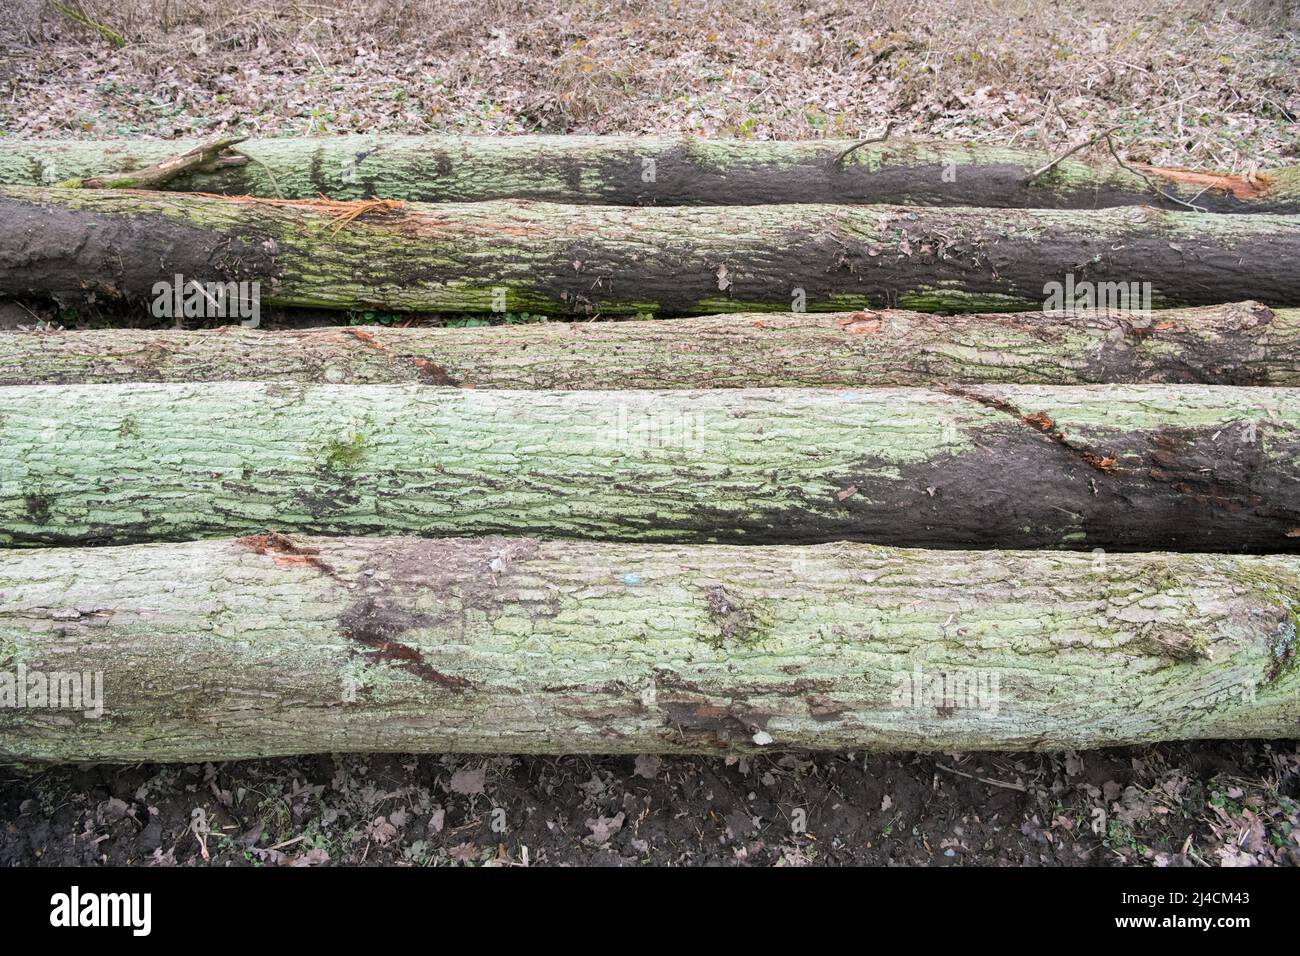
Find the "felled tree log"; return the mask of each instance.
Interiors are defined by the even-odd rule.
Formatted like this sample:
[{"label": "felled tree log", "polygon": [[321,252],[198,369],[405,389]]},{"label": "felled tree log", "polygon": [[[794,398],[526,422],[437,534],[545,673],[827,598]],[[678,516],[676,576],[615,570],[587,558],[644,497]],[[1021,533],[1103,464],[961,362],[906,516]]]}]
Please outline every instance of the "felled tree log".
[{"label": "felled tree log", "polygon": [[505,202],[439,205],[414,204],[375,212],[333,204],[240,201],[171,193],[10,187],[0,191],[0,296],[51,296],[65,303],[93,296],[149,301],[158,282],[259,280],[263,302],[281,305],[408,310],[627,315],[799,310],[824,311],[897,306],[925,311],[1010,311],[1041,308],[1056,294],[1061,306],[1100,305],[1120,309],[1212,304],[1251,298],[1275,307],[1300,306],[1300,216],[1222,216],[1131,208],[1090,212],[804,205],[649,209]]},{"label": "felled tree log", "polygon": [[[681,138],[552,136],[488,137],[340,136],[315,139],[267,139],[240,148],[257,163],[192,174],[167,184],[167,188],[302,199],[325,194],[335,199],[384,198],[434,202],[521,199],[612,205],[740,205],[778,203],[876,203],[1089,209],[1141,203],[1182,209],[1154,189],[1212,212],[1300,212],[1300,166],[1248,178],[1137,165],[1138,174],[1111,162],[1086,162],[1080,152],[1035,177],[1063,153],[935,142],[892,140],[867,144],[836,162],[852,141],[754,142]],[[0,141],[0,184],[41,185],[134,171],[170,158],[198,141]]]},{"label": "felled tree log", "polygon": [[1296,596],[1300,591],[1300,560],[1294,557],[938,552],[841,544],[807,548],[588,544],[520,539],[297,539],[264,534],[241,539],[128,548],[0,552],[0,668],[38,687],[75,673],[84,696],[66,708],[0,706],[0,757],[27,761],[198,761],[332,751],[604,753],[753,751],[795,749],[1054,750],[1193,738],[1293,737],[1300,733],[1300,667],[1296,666]]},{"label": "felled tree log", "polygon": [[215,384],[9,387],[0,392],[0,542],[15,544],[125,543],[273,529],[293,533],[524,534],[651,541],[809,543],[841,539],[935,547],[1039,547],[1279,551],[1300,546],[1300,391],[1204,386],[974,386],[928,389],[517,391],[401,386],[316,386],[235,382]]},{"label": "felled tree log", "polygon": [[550,322],[504,327],[438,328],[337,327],[295,331],[248,330],[235,325],[196,331],[126,329],[13,333],[0,337],[0,385],[73,383],[188,382],[249,380],[363,384],[421,383],[499,388],[581,389],[911,385],[1010,382],[1020,384],[1159,383],[1300,386],[1300,310],[1274,310],[1248,302],[1135,316],[1096,311],[939,316],[898,310],[821,314],[736,314],[659,322]]}]

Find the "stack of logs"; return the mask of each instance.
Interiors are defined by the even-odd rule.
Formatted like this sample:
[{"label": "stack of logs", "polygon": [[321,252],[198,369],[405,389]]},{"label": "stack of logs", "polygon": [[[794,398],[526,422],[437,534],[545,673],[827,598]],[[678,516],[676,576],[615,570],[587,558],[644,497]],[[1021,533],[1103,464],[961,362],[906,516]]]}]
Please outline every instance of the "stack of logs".
[{"label": "stack of logs", "polygon": [[[1175,739],[1300,736],[1300,171],[1240,178],[941,143],[729,143],[633,138],[342,138],[206,144],[0,143],[0,300],[144,320],[160,282],[257,283],[266,309],[379,311],[391,326],[158,328],[24,329],[0,335],[0,757],[25,761],[207,760],[328,751],[703,752],[805,749],[1055,749]],[[27,674],[103,674],[103,716],[5,701]],[[541,323],[410,325],[402,312],[550,318]]]}]

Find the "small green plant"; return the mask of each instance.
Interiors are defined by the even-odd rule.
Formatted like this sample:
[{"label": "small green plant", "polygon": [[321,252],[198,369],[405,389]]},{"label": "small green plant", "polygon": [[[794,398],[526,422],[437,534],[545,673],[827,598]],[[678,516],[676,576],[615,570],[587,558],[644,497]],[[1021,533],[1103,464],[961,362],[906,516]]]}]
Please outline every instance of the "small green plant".
[{"label": "small green plant", "polygon": [[1216,790],[1211,792],[1209,802],[1211,806],[1224,810],[1229,816],[1236,817],[1240,816],[1242,812],[1241,806],[1221,792]]},{"label": "small green plant", "polygon": [[1102,841],[1104,845],[1113,850],[1120,851],[1126,850],[1133,851],[1140,849],[1139,845],[1130,827],[1117,820],[1112,820],[1108,825],[1106,837]]},{"label": "small green plant", "polygon": [[326,445],[326,466],[332,471],[342,470],[357,465],[363,460],[367,447],[367,441],[363,434],[356,432],[349,440],[331,439]]},{"label": "small green plant", "polygon": [[402,318],[401,313],[385,311],[348,311],[348,325],[372,325],[391,326]]},{"label": "small green plant", "polygon": [[430,851],[427,841],[423,840],[416,840],[408,846],[403,849],[403,854],[406,860],[416,865],[427,865],[430,859]]}]

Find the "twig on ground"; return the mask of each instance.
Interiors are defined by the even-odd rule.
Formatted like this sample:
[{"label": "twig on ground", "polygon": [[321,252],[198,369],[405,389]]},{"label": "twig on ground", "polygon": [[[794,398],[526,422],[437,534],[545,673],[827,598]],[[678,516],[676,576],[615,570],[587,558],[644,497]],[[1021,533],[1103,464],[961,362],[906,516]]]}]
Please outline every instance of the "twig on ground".
[{"label": "twig on ground", "polygon": [[1024,785],[980,777],[974,775],[942,764],[936,763],[936,767],[947,772],[982,783],[993,786],[1020,792],[1027,792],[1027,788]]},{"label": "twig on ground", "polygon": [[228,151],[235,156],[241,157],[261,167],[265,172],[277,197],[281,199],[285,198],[270,167],[259,159],[249,155],[241,150],[232,149]]}]

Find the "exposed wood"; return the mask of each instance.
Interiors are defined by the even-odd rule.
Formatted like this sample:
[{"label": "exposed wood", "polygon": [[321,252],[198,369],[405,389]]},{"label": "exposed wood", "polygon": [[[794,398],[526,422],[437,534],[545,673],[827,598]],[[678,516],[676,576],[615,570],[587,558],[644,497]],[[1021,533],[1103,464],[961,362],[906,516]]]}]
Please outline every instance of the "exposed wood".
[{"label": "exposed wood", "polygon": [[159,282],[259,280],[266,304],[358,309],[629,315],[904,307],[924,311],[1011,311],[1042,308],[1055,286],[1073,289],[1073,306],[1115,303],[1124,310],[1150,305],[1157,308],[1213,304],[1252,298],[1274,307],[1300,306],[1300,217],[1271,215],[1225,216],[1135,208],[1089,211],[962,209],[805,205],[637,208],[505,202],[436,205],[418,204],[341,214],[339,204],[209,198],[175,193],[9,187],[0,191],[0,296],[51,296],[66,304],[94,297],[148,301]]},{"label": "exposed wood", "polygon": [[582,391],[512,391],[401,385],[327,386],[237,383],[14,386],[0,392],[0,542],[19,544],[117,543],[277,530],[293,533],[525,534],[652,541],[808,543],[843,539],[932,547],[1032,547],[1292,551],[1300,549],[1300,389],[1203,386],[969,386],[938,389],[753,389]]},{"label": "exposed wood", "polygon": [[1300,558],[1213,555],[932,552],[841,544],[810,548],[616,545],[510,539],[291,539],[266,537],[115,549],[0,551],[0,670],[36,688],[76,672],[103,709],[98,719],[85,696],[77,708],[0,706],[0,757],[26,761],[190,761],[346,751],[556,753],[724,752],[797,749],[1058,750],[1192,738],[1282,738],[1300,735],[1300,676],[1295,647]]},{"label": "exposed wood", "polygon": [[[518,198],[577,203],[633,205],[740,205],[791,202],[993,206],[1089,209],[1141,203],[1181,208],[1157,194],[1141,173],[1154,177],[1170,195],[1216,212],[1300,212],[1300,168],[1289,167],[1251,178],[1145,167],[1129,172],[1105,158],[1060,157],[1060,152],[893,139],[856,146],[852,141],[758,142],[682,138],[557,136],[477,137],[336,136],[316,139],[275,138],[255,142],[242,149],[257,163],[191,175],[168,184],[168,188],[292,198],[386,198],[419,201],[470,201]],[[196,141],[6,141],[0,142],[0,184],[51,185],[63,180],[129,172],[165,159]]]},{"label": "exposed wood", "polygon": [[579,389],[917,385],[1002,382],[1031,384],[1164,383],[1300,386],[1300,310],[1275,310],[1248,302],[1139,315],[1086,311],[939,316],[898,310],[819,314],[750,313],[657,322],[552,322],[490,327],[450,328],[335,327],[295,331],[249,330],[235,325],[196,331],[129,329],[11,333],[0,337],[0,385],[257,380],[331,384],[419,383],[497,388]]}]

